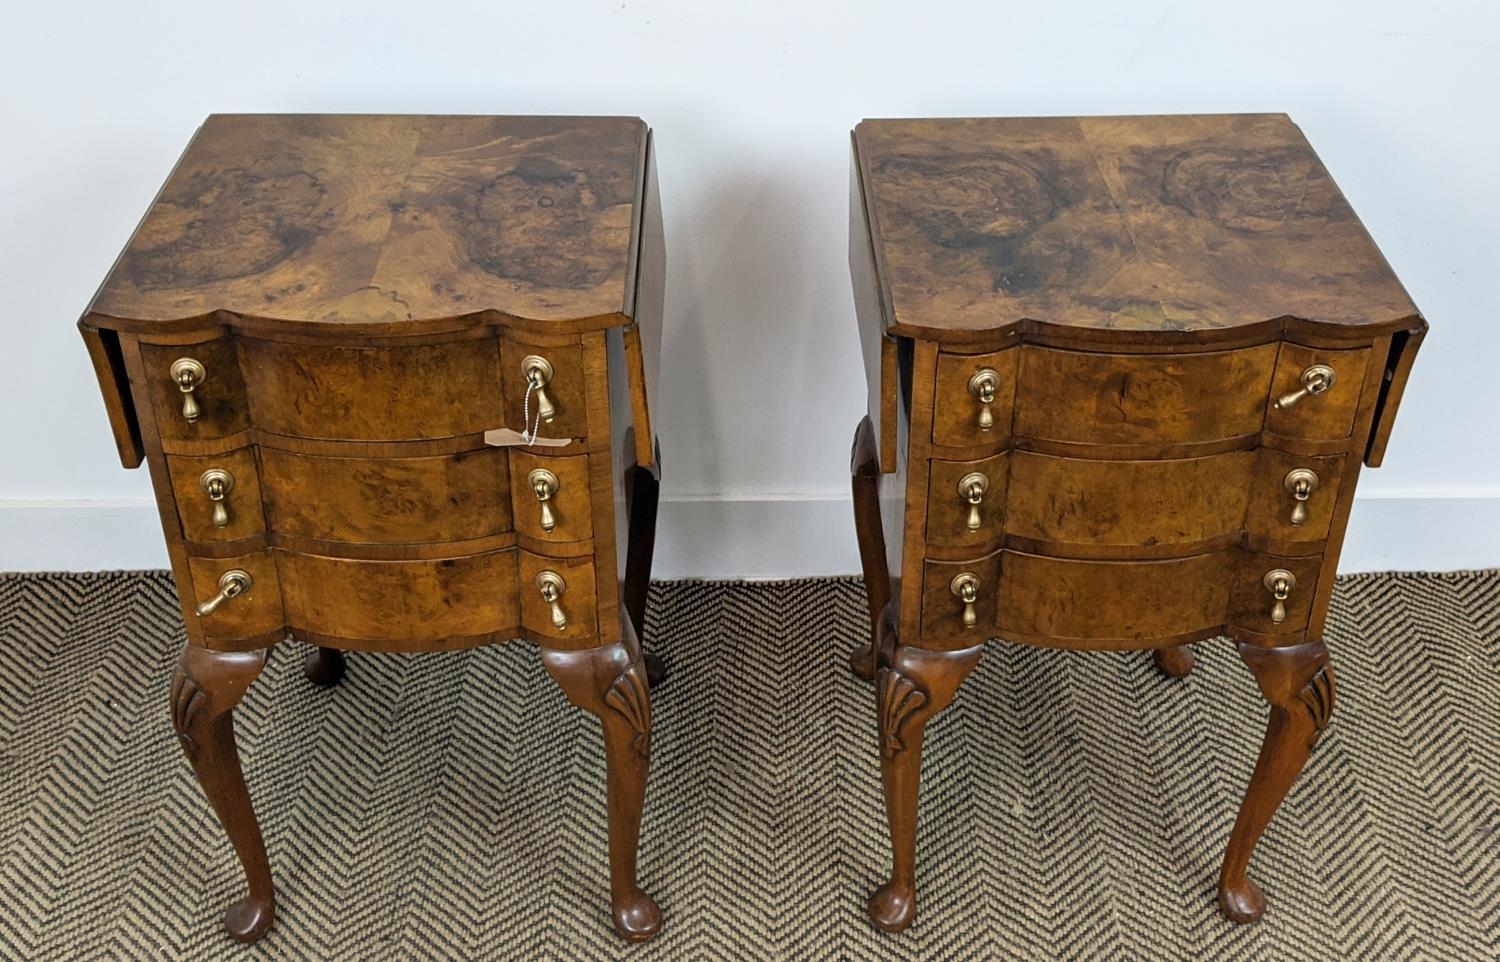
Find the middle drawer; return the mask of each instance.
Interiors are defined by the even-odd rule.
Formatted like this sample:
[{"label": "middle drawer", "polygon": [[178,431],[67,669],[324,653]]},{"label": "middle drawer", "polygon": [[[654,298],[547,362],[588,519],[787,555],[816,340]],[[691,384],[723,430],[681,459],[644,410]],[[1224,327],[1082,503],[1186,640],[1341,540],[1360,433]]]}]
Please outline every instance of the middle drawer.
[{"label": "middle drawer", "polygon": [[489,448],[440,456],[397,458],[330,457],[260,447],[261,484],[270,531],[292,537],[356,544],[438,543],[482,538],[513,530],[511,492],[505,449]]},{"label": "middle drawer", "polygon": [[972,461],[932,460],[928,490],[926,543],[937,548],[991,550],[1006,539],[1026,545],[1066,546],[1079,555],[1093,548],[1129,548],[1140,558],[1181,554],[1180,548],[1248,536],[1260,542],[1306,544],[1327,538],[1342,481],[1344,455],[1304,456],[1267,448],[1194,458],[1110,461],[1068,458],[1018,450]]},{"label": "middle drawer", "polygon": [[488,447],[446,455],[397,458],[349,457],[310,454],[263,446],[203,457],[167,456],[176,508],[186,541],[196,543],[235,541],[268,532],[293,539],[356,545],[434,544],[482,539],[517,531],[540,542],[578,542],[592,539],[592,508],[586,455],[542,456],[512,448]]}]

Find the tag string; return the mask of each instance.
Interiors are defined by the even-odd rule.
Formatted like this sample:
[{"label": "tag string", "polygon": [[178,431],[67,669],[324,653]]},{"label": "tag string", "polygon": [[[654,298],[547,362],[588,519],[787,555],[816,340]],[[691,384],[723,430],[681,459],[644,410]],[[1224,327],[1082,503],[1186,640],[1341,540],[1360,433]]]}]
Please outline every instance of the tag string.
[{"label": "tag string", "polygon": [[[527,377],[527,388],[523,401],[523,423],[522,440],[529,446],[534,445],[538,437],[541,418],[540,404],[534,424],[529,411],[529,402],[532,394],[538,389],[533,378]],[[529,434],[527,428],[528,424],[531,424]]]}]

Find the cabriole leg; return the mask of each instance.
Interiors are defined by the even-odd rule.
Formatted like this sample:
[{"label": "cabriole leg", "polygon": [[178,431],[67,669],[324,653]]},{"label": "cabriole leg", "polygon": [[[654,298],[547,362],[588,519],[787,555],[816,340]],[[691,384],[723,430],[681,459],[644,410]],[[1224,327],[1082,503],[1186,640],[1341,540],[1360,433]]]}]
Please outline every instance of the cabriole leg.
[{"label": "cabriole leg", "polygon": [[1254,922],[1264,915],[1266,900],[1259,886],[1246,875],[1257,842],[1305,765],[1310,751],[1328,723],[1335,705],[1335,675],[1326,647],[1321,641],[1289,647],[1263,648],[1240,642],[1239,656],[1252,671],[1271,709],[1260,753],[1229,841],[1219,881],[1218,904],[1225,917],[1240,923]]},{"label": "cabriole leg", "polygon": [[[887,665],[880,666],[875,679],[882,780],[892,848],[891,878],[871,895],[866,906],[869,916],[879,928],[892,932],[904,930],[916,915],[915,851],[921,751],[925,724],[950,704],[959,686],[979,662],[982,646],[947,652],[930,651],[896,645]],[[882,631],[894,631],[893,619],[882,619]]]},{"label": "cabriole leg", "polygon": [[181,655],[171,686],[171,719],[182,748],[241,863],[248,885],[248,895],[229,906],[223,923],[230,936],[241,942],[253,942],[265,934],[275,918],[273,882],[262,836],[242,772],[234,733],[233,710],[265,665],[270,648],[248,652],[219,652],[189,645]]},{"label": "cabriole leg", "polygon": [[603,728],[607,775],[607,808],[611,903],[615,927],[622,937],[633,942],[647,941],[659,931],[662,920],[659,906],[637,883],[637,850],[650,755],[651,705],[646,671],[627,615],[621,622],[626,637],[621,643],[579,651],[565,651],[541,648],[541,658],[547,671],[574,705],[600,718]]}]

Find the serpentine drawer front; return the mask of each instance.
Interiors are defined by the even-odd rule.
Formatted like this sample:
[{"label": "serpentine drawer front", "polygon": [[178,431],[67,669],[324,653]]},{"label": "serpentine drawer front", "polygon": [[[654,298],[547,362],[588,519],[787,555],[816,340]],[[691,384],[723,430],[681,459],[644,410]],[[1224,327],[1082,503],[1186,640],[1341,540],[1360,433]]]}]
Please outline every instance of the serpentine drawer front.
[{"label": "serpentine drawer front", "polygon": [[659,474],[649,412],[658,359],[665,261],[649,130],[635,118],[213,116],[203,125],[81,322],[124,465],[150,467],[189,640],[172,685],[173,724],[246,872],[249,894],[224,919],[231,936],[251,942],[272,925],[275,899],[263,844],[226,721],[274,646],[290,638],[310,645],[305,671],[319,685],[338,681],[347,651],[434,651],[529,639],[570,701],[600,718],[608,747],[610,882],[615,928],[635,942],[655,934],[661,913],[636,882],[635,851],[649,756],[650,682],[663,667],[639,645],[651,560]]},{"label": "serpentine drawer front", "polygon": [[925,722],[949,703],[991,639],[1061,648],[1150,650],[1163,672],[1183,675],[1193,664],[1189,643],[1227,634],[1273,706],[1273,720],[1224,861],[1218,899],[1223,914],[1242,923],[1261,917],[1265,897],[1246,873],[1252,850],[1333,709],[1334,675],[1322,638],[1359,469],[1379,465],[1425,323],[1299,130],[1283,115],[866,121],[852,135],[850,266],[870,388],[869,414],[856,431],[852,462],[856,522],[871,612],[871,643],[853,656],[855,673],[875,681],[894,872],[867,904],[876,925],[898,931],[916,915],[914,859],[919,747]]}]

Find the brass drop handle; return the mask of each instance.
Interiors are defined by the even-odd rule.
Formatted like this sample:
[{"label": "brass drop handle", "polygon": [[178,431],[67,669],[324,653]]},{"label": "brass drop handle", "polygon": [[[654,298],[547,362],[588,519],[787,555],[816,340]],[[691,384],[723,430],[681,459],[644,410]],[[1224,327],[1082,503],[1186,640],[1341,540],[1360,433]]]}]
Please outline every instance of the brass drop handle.
[{"label": "brass drop handle", "polygon": [[253,579],[247,571],[240,569],[230,569],[222,574],[218,580],[218,592],[212,597],[198,604],[195,609],[198,616],[203,617],[213,614],[221,605],[247,591],[253,585]]},{"label": "brass drop handle", "polygon": [[201,412],[193,391],[206,380],[206,371],[202,363],[193,358],[183,357],[174,361],[169,370],[172,379],[183,396],[182,415],[187,423],[196,423]]},{"label": "brass drop handle", "polygon": [[1276,400],[1275,407],[1280,410],[1285,410],[1300,402],[1303,398],[1322,394],[1332,387],[1336,379],[1335,371],[1329,366],[1322,364],[1314,364],[1305,369],[1300,376],[1301,387],[1297,390],[1283,395]]},{"label": "brass drop handle", "polygon": [[971,572],[962,572],[954,577],[950,583],[950,591],[964,603],[962,619],[965,628],[973,628],[977,623],[977,616],[975,607],[979,585],[979,577]]},{"label": "brass drop handle", "polygon": [[529,472],[527,480],[539,503],[540,513],[540,525],[544,532],[552,532],[556,525],[556,519],[552,509],[552,498],[560,488],[560,482],[554,473],[544,468],[537,468]]},{"label": "brass drop handle", "polygon": [[546,388],[554,376],[554,369],[546,358],[535,355],[528,355],[521,360],[521,367],[529,386],[536,399],[538,415],[542,421],[550,423],[554,420],[556,412],[555,407],[548,394]]},{"label": "brass drop handle", "polygon": [[1294,574],[1284,569],[1273,569],[1264,575],[1263,584],[1267,591],[1271,593],[1274,603],[1270,617],[1273,624],[1280,624],[1286,620],[1286,602],[1296,585],[1296,578]]},{"label": "brass drop handle", "polygon": [[972,472],[961,478],[958,484],[958,491],[961,498],[967,503],[966,526],[970,531],[978,531],[981,526],[980,506],[988,488],[988,477],[980,472]]},{"label": "brass drop handle", "polygon": [[567,618],[560,605],[560,600],[566,591],[566,585],[561,575],[551,570],[543,570],[536,575],[535,582],[541,596],[550,606],[552,624],[559,632],[567,628]]},{"label": "brass drop handle", "polygon": [[1295,526],[1303,525],[1307,518],[1307,503],[1312,493],[1318,488],[1319,479],[1315,472],[1306,468],[1298,468],[1289,472],[1284,478],[1284,488],[1293,495],[1295,500],[1289,523]]},{"label": "brass drop handle", "polygon": [[212,502],[212,521],[219,529],[229,526],[230,518],[226,499],[234,484],[234,478],[228,471],[220,468],[210,468],[199,477],[200,487]]},{"label": "brass drop handle", "polygon": [[992,406],[996,399],[999,383],[999,375],[994,369],[986,367],[975,372],[968,381],[967,387],[969,392],[978,400],[981,405],[977,421],[980,431],[990,431],[994,424]]}]

